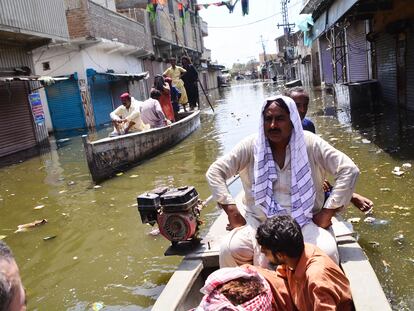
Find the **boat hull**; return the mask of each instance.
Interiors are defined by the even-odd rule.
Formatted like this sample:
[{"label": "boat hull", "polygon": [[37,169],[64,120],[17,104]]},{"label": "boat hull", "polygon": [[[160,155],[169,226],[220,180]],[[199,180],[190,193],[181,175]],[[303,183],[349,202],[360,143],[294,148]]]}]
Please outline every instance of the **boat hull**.
[{"label": "boat hull", "polygon": [[[223,211],[213,224],[204,238],[200,247],[185,256],[154,305],[151,311],[186,311],[196,307],[200,303],[202,296],[200,290],[209,274],[219,268],[219,258],[220,241],[226,233],[225,228],[228,221]],[[392,310],[374,271],[367,257],[355,238],[355,234],[341,218],[336,218],[332,227],[337,243],[340,259],[340,265],[350,282],[351,291],[355,308],[356,311],[390,311]]]},{"label": "boat hull", "polygon": [[98,183],[111,177],[117,173],[137,164],[142,161],[171,147],[184,139],[197,129],[200,124],[200,111],[195,111],[177,122],[162,128],[152,129],[148,131],[101,139],[96,141],[91,142],[86,134],[83,137],[83,144],[88,165],[93,181]]}]

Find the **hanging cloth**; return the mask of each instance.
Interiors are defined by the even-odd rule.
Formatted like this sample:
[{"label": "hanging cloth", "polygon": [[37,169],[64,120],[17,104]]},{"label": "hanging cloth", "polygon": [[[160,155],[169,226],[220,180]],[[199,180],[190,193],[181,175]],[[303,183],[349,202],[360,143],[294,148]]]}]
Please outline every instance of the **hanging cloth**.
[{"label": "hanging cloth", "polygon": [[243,16],[248,15],[249,11],[249,1],[247,0],[241,0],[242,10]]},{"label": "hanging cloth", "polygon": [[156,12],[157,4],[158,6],[157,0],[148,0],[148,1],[147,5],[146,10],[149,14],[150,16],[150,20],[153,22],[155,22],[156,18]]}]

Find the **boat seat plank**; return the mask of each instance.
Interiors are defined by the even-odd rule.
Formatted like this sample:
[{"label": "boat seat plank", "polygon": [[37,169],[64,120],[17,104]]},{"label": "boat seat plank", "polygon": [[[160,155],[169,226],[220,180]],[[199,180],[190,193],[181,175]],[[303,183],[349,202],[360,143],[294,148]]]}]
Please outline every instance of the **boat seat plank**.
[{"label": "boat seat plank", "polygon": [[391,307],[386,297],[375,273],[364,252],[357,242],[338,245],[338,249],[341,261],[341,266],[345,274],[350,282],[352,295],[356,309],[356,311],[391,311]]}]

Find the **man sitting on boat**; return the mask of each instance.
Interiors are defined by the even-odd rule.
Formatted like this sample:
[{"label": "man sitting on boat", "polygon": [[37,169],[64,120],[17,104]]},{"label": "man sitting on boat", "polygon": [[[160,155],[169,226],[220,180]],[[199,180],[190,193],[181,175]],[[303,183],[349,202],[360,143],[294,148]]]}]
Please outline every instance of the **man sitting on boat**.
[{"label": "man sitting on boat", "polygon": [[[309,94],[305,91],[303,87],[297,87],[289,88],[285,93],[285,95],[293,99],[296,104],[300,116],[302,121],[302,125],[303,129],[311,132],[316,133],[315,125],[311,120],[306,118],[306,115],[308,110],[309,98]],[[369,213],[373,209],[374,203],[369,199],[357,193],[353,193],[351,200],[351,203],[361,211],[365,213]],[[324,185],[327,195],[329,195],[332,187],[328,181],[324,181]]]},{"label": "man sitting on boat", "polygon": [[[275,96],[266,100],[261,111],[261,123],[258,135],[253,135],[243,140],[228,154],[218,159],[211,165],[206,175],[214,198],[227,214],[231,231],[222,241],[219,258],[221,267],[249,264],[266,266],[267,262],[260,254],[260,249],[255,238],[256,228],[267,219],[277,215],[291,215],[301,226],[305,242],[317,245],[338,264],[338,253],[335,238],[326,228],[330,228],[332,215],[349,204],[359,171],[350,158],[330,145],[318,136],[302,129],[300,117],[295,103],[291,98],[284,96]],[[226,180],[239,173],[243,185],[244,195],[241,201],[236,203],[226,185]],[[323,182],[328,174],[333,175],[336,182],[329,197],[325,202]]]},{"label": "man sitting on boat", "polygon": [[159,102],[161,96],[161,92],[156,89],[152,89],[150,94],[150,98],[145,101],[144,102],[141,107],[142,120],[152,128],[157,128],[165,126],[171,124],[171,121],[167,119],[165,115]]},{"label": "man sitting on boat", "polygon": [[[284,305],[283,310],[333,310],[342,311],[353,310],[353,305],[349,281],[340,268],[323,252],[315,245],[304,243],[301,227],[291,216],[277,216],[267,220],[258,227],[256,237],[262,252],[271,264],[277,266],[276,273],[271,277],[264,268],[258,271],[268,279],[275,293],[274,298],[279,301],[278,305]],[[293,302],[294,308],[288,307]],[[287,297],[282,295],[282,293],[288,293]]]},{"label": "man sitting on boat", "polygon": [[131,97],[129,93],[125,92],[120,97],[122,104],[118,107],[112,112],[110,114],[111,119],[114,126],[114,131],[109,136],[116,136],[134,132],[138,132],[143,131],[149,129],[149,126],[143,122],[141,118],[140,107],[140,103],[135,99]]}]

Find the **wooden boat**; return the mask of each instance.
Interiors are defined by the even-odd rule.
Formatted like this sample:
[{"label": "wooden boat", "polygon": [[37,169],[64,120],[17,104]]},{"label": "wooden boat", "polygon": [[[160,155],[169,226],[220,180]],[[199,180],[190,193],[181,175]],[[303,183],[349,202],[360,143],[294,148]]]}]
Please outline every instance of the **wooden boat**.
[{"label": "wooden boat", "polygon": [[293,80],[285,83],[285,87],[288,88],[299,86],[302,86],[302,83],[300,79],[296,79],[298,80]]},{"label": "wooden boat", "polygon": [[167,149],[176,144],[188,136],[200,126],[200,111],[186,112],[180,113],[181,119],[178,121],[166,127],[153,129],[143,132],[133,133],[115,137],[110,137],[101,139],[94,141],[90,141],[88,135],[82,136],[84,148],[88,165],[93,181],[97,183],[109,178],[115,174],[132,166],[147,158]]},{"label": "wooden boat", "polygon": [[[219,267],[219,263],[218,259],[220,242],[222,238],[226,233],[225,229],[227,221],[224,211],[215,221],[203,239],[200,247],[186,255],[177,269],[158,298],[152,309],[154,311],[186,311],[191,309],[197,307],[201,300],[202,296],[200,289],[203,285],[208,275]],[[336,237],[340,258],[340,264],[343,270],[350,282],[353,299],[356,311],[390,311],[392,310],[374,271],[367,257],[355,238],[355,233],[350,229],[346,222],[339,218],[336,218],[332,227]]]}]

